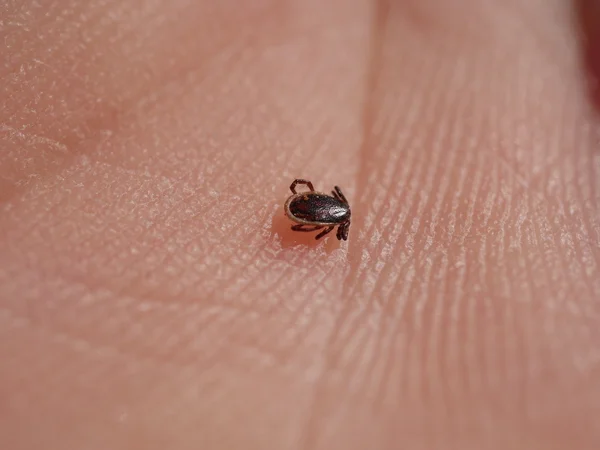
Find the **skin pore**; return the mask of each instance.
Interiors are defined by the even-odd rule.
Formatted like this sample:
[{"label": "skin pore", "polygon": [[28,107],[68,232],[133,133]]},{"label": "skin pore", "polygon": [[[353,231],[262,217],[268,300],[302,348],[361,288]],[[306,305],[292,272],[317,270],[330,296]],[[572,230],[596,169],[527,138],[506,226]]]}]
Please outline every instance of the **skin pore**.
[{"label": "skin pore", "polygon": [[[590,1],[311,0],[203,1],[108,0],[8,1],[0,5],[1,53],[0,170],[0,448],[21,449],[374,449],[596,449],[600,447],[600,214],[600,125],[593,76],[600,60],[599,11]],[[282,209],[293,178],[309,178],[321,192],[340,184],[353,209],[349,240],[342,244],[332,234],[317,243],[312,233],[293,233]]]}]

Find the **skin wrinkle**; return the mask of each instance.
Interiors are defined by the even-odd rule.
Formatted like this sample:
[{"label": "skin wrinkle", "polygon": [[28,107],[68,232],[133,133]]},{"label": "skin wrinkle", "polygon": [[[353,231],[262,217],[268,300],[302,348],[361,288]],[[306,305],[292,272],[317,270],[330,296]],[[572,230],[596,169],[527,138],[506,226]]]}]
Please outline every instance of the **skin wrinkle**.
[{"label": "skin wrinkle", "polygon": [[[378,280],[379,280],[384,277],[379,277]],[[416,216],[418,217],[419,215],[417,212]],[[406,296],[402,296],[402,297],[406,298]],[[376,287],[375,290],[376,292]],[[378,297],[377,295],[376,298]],[[343,338],[342,341],[344,340]],[[399,280],[399,277],[398,278]],[[392,291],[393,293],[393,290]],[[383,334],[383,331],[382,332]]]},{"label": "skin wrinkle", "polygon": [[[404,307],[400,309],[401,313],[393,313],[394,309],[392,302],[388,308],[388,309],[397,320],[395,329],[390,334],[392,340],[390,346],[393,348],[395,344],[394,336],[398,336],[399,334],[400,326],[406,326],[407,324],[402,320],[404,315],[403,311]],[[409,299],[409,292],[417,290],[417,287],[413,284],[410,278],[407,280],[405,279],[403,284],[407,287],[405,291],[399,291],[403,293],[398,297],[401,299]],[[423,286],[425,287],[429,284],[431,271],[425,270],[424,274],[421,281]],[[398,283],[402,276],[397,276],[390,292],[398,292],[400,287]],[[433,170],[429,171],[429,180],[433,179],[431,176],[437,168],[439,164],[435,163]],[[379,281],[385,277],[380,276],[377,281],[378,282],[373,290],[376,294]],[[430,182],[425,181],[425,190],[429,191]],[[387,298],[387,296],[383,295],[375,295],[375,298]],[[419,263],[413,258],[409,261],[414,264]],[[389,373],[390,369],[388,367],[383,373]],[[383,326],[381,334],[384,334],[385,330],[385,326]],[[426,294],[422,294],[421,298],[426,298]],[[420,216],[419,211],[414,216]],[[405,301],[401,301],[402,305],[407,303]],[[412,237],[409,236],[408,240],[411,241]],[[412,205],[407,208],[412,210]],[[392,256],[391,260],[397,259]],[[435,197],[430,195],[429,198]],[[416,316],[415,320],[419,320]],[[421,206],[424,203],[420,202]],[[434,145],[433,148],[438,147]],[[382,325],[386,324],[384,322]],[[409,262],[407,261],[405,264]],[[408,283],[405,281],[409,281]],[[382,396],[382,394],[379,395]]]},{"label": "skin wrinkle", "polygon": [[[484,371],[483,377],[487,383],[487,387],[500,384],[496,381],[495,383],[489,380],[499,372],[503,374],[498,378],[506,377],[506,363],[498,362],[507,359],[506,354],[507,350],[501,354],[497,355],[493,358],[500,369],[496,368],[488,369],[488,367],[494,365],[489,363],[490,358],[488,358],[488,364],[482,364],[489,370]],[[479,266],[479,276],[481,280],[486,280],[486,284],[493,285],[493,279],[490,275],[485,266],[485,256],[491,245],[488,245],[488,240],[485,234],[481,237],[481,243],[477,263]],[[482,228],[488,228],[496,203],[496,189],[489,189],[488,194],[487,201],[483,202],[485,206],[484,210]],[[467,333],[470,334],[469,341],[474,342],[477,336],[472,332],[475,328],[477,321],[477,316],[475,311],[477,307],[477,303],[474,298],[470,305],[466,307],[467,325]],[[493,304],[487,298],[483,303],[489,319],[492,319]],[[494,315],[500,318],[501,323],[498,329],[502,330],[506,325],[502,317],[502,312],[501,308],[497,308],[498,312]],[[504,332],[499,341],[504,342],[506,347],[509,347],[507,336]],[[480,160],[479,170],[475,172],[481,175],[484,173],[482,162]],[[485,355],[480,355],[479,363],[485,362]],[[470,218],[473,219],[474,207],[470,211]],[[505,295],[500,297],[505,300],[511,298]],[[476,191],[482,192],[479,185]],[[478,180],[477,184],[482,183],[484,180]],[[492,345],[491,338],[487,345]],[[506,308],[509,305],[501,305]]]},{"label": "skin wrinkle", "polygon": [[[24,96],[20,95],[18,98],[18,101],[21,102],[23,101],[22,97]],[[40,95],[36,93],[35,95],[37,96]],[[63,144],[64,147],[68,147],[67,146]],[[44,66],[47,67],[48,67],[48,65]],[[39,33],[39,30],[38,31]],[[14,116],[13,117],[14,119]]]},{"label": "skin wrinkle", "polygon": [[[441,368],[439,356],[441,354],[439,350],[442,341],[441,337],[444,330],[443,315],[444,304],[442,300],[447,289],[446,277],[441,277],[442,282],[438,291],[438,295],[434,297],[437,301],[429,305],[432,308],[431,327],[424,332],[424,340],[422,347],[423,361],[421,367],[422,373],[441,374]],[[441,384],[436,391],[434,385],[432,385],[429,400],[431,403],[434,398],[440,398],[444,399],[444,393],[440,392]],[[449,269],[449,258],[443,254],[441,256],[442,262],[438,273],[443,274]],[[407,382],[402,383],[402,388],[406,395],[410,392]],[[414,359],[418,357],[417,349],[410,355]],[[408,380],[408,376],[404,375],[401,379]],[[409,367],[409,361],[405,361],[406,366]]]},{"label": "skin wrinkle", "polygon": [[[386,223],[385,217],[376,217],[371,223],[371,228],[377,223]],[[361,284],[369,286],[369,283],[365,283],[360,276],[357,279],[357,284]],[[364,198],[369,198],[373,195],[369,191],[368,187],[364,195]],[[376,231],[372,228],[366,229],[366,234],[370,235]],[[395,172],[401,167],[400,164],[401,159],[399,157],[395,167],[396,167]],[[397,175],[393,174],[390,178],[390,180],[387,185],[397,178]],[[386,148],[383,144],[383,142],[379,142],[379,148]],[[411,176],[411,179],[418,179],[419,174],[414,174],[414,177]],[[412,196],[416,195],[417,191],[415,188],[411,192]],[[395,239],[391,236],[390,241],[392,245],[395,243]],[[372,202],[373,207],[377,209],[377,204],[374,202]],[[384,212],[388,210],[384,208],[380,208],[379,210]],[[384,180],[382,183],[381,180],[378,184],[386,185]],[[408,163],[404,165],[410,164],[410,160],[402,161]],[[368,186],[376,186],[377,184],[372,183]],[[362,271],[361,272],[362,276],[368,272]],[[424,112],[423,116],[427,116]],[[410,210],[411,206],[406,210]],[[393,127],[388,127],[391,129]],[[409,143],[410,146],[410,140]]]},{"label": "skin wrinkle", "polygon": [[[375,0],[371,9],[369,19],[370,24],[368,38],[368,57],[366,61],[367,68],[365,74],[364,99],[361,111],[362,129],[362,140],[359,150],[361,161],[357,175],[357,192],[364,192],[368,185],[363,181],[366,177],[366,168],[370,166],[371,158],[368,157],[369,151],[374,152],[376,147],[372,145],[372,133],[377,105],[374,94],[377,88],[377,71],[381,64],[381,56],[383,41],[383,31],[387,28],[386,17],[389,11],[389,0]],[[356,199],[354,203],[357,211],[363,210],[364,196]],[[357,254],[362,250],[350,241],[349,248],[352,253]],[[358,267],[352,262],[359,260],[356,258],[350,261],[352,272],[359,273]],[[344,298],[348,298],[352,291],[345,285],[344,290]]]},{"label": "skin wrinkle", "polygon": [[[409,211],[416,207],[416,212],[407,216],[407,221],[409,216],[413,217],[411,226],[406,232],[405,247],[409,249],[409,253],[407,258],[403,265],[405,267],[409,264],[415,264],[416,253],[414,248],[415,240],[420,221],[425,203],[429,201],[430,195],[430,182],[433,172],[438,165],[438,161],[435,155],[440,155],[440,153],[436,152],[433,159],[432,170],[421,172],[416,172],[413,180],[418,179],[422,173],[428,174],[425,178],[425,182],[422,191],[413,190],[413,195],[407,209]],[[376,279],[372,288],[372,294],[375,299],[383,303],[384,309],[386,301],[390,299],[389,296],[379,295],[378,291],[382,279],[388,278],[391,271],[390,265],[386,265]],[[392,287],[391,292],[397,289],[400,276],[396,276],[391,282]],[[401,166],[400,157],[396,163],[396,168],[392,179],[397,179],[396,175]],[[396,208],[391,210],[390,217],[396,216],[397,210],[402,209],[398,201]],[[439,140],[441,141],[446,131],[444,127],[440,127]],[[399,236],[392,233],[387,233],[391,240],[399,239]],[[435,143],[431,144],[431,149],[440,148]],[[403,247],[396,246],[394,250],[399,251]],[[390,260],[394,259],[395,253],[390,254]],[[421,167],[427,166],[425,162],[422,162]],[[436,135],[432,137],[435,142]]]},{"label": "skin wrinkle", "polygon": [[[78,245],[81,247],[87,247],[89,243],[90,243],[92,238],[88,238],[90,239],[85,240]],[[31,231],[36,225],[35,222],[30,229],[25,231],[24,235],[22,236],[26,236],[30,235]],[[59,203],[52,208],[49,212],[52,213],[60,207],[62,205]],[[110,229],[110,227],[116,225],[114,224],[119,224],[116,221],[111,224],[112,223],[108,223],[105,228],[106,229]],[[52,225],[51,223],[49,228],[52,229]],[[63,177],[68,179],[71,177]],[[76,172],[75,170],[74,173]]]},{"label": "skin wrinkle", "polygon": [[[103,343],[96,340],[92,340],[75,331],[64,331],[66,328],[52,327],[44,327],[40,321],[36,321],[28,320],[26,316],[16,316],[21,322],[25,321],[30,327],[34,327],[39,330],[47,328],[47,332],[55,339],[68,343],[77,347],[87,347],[91,348],[95,351],[111,352],[124,357],[137,357],[147,361],[151,361],[157,365],[162,365],[166,364],[185,367],[189,364],[190,358],[172,358],[173,353],[167,348],[154,347],[152,342],[148,343],[148,348],[155,348],[160,349],[158,353],[131,348],[131,344],[137,339],[125,339],[129,345],[118,347],[111,346],[106,344],[106,338]],[[245,349],[246,353],[250,352],[255,353],[258,351],[266,351],[267,347],[260,346],[257,342],[248,343],[247,340],[236,338],[236,334],[230,332],[228,336],[221,335],[221,339],[226,338],[225,340],[231,345],[235,345],[235,349]],[[173,311],[179,313],[179,319],[174,319],[169,322],[163,322],[161,326],[165,329],[169,328],[169,323],[177,323],[184,317],[189,316],[190,308],[185,311]],[[222,315],[224,306],[239,315],[239,306],[216,304],[218,306]],[[141,299],[137,297],[132,297],[132,303],[139,304],[140,300],[147,302],[148,298]],[[219,357],[223,355],[222,351],[213,351],[214,362]],[[254,314],[254,310],[243,310],[243,315],[246,316]],[[111,293],[110,297],[123,298],[123,294],[119,292],[116,296]],[[8,309],[4,309],[4,312],[12,316],[14,314]],[[179,341],[177,347],[182,348],[188,348]],[[203,358],[203,362],[209,367],[213,364],[206,364],[208,360]],[[234,330],[240,327],[230,326],[229,329]],[[213,321],[214,328],[219,324]],[[171,305],[166,305],[169,309],[173,309]],[[145,340],[148,341],[147,329]],[[277,356],[277,360],[282,362],[281,358]],[[208,331],[203,327],[201,327],[204,332]],[[86,286],[83,291],[87,291],[88,287]],[[159,301],[156,305],[161,306]],[[87,329],[85,325],[82,330]],[[75,310],[74,315],[78,315]],[[271,354],[269,350],[266,354]],[[118,334],[125,336],[123,333]]]},{"label": "skin wrinkle", "polygon": [[[87,139],[80,137],[74,141],[72,136],[66,140],[62,140],[61,146],[65,148],[75,148],[79,143],[81,147],[87,147],[86,141],[93,141],[97,136],[99,131],[118,129],[119,126],[123,126],[122,122],[126,119],[127,112],[133,109],[136,104],[142,105],[145,98],[156,95],[156,89],[150,90],[142,91],[144,84],[136,83],[132,83],[133,86],[139,86],[137,90],[128,89],[128,98],[123,98],[117,99],[117,104],[109,107],[108,116],[113,116],[110,124],[103,121],[104,111],[99,111],[94,121],[96,130],[86,134],[88,135]],[[169,71],[169,79],[173,84],[179,77],[188,76],[196,72],[200,74],[202,69],[194,68],[190,66],[186,69],[181,69],[179,72]],[[60,158],[53,162],[57,169],[64,168],[72,163],[72,155],[68,154],[64,160]],[[213,57],[222,57],[224,48],[219,47],[211,50],[213,55],[205,58],[209,63]],[[165,83],[166,78],[160,76],[154,80],[156,85],[161,86]],[[32,159],[39,158],[39,150],[32,154]],[[23,102],[23,96],[21,95],[16,98],[19,103]],[[55,140],[54,138],[45,136],[44,139]],[[47,165],[45,158],[40,164]],[[85,128],[87,125],[79,125],[78,128]],[[54,151],[51,155],[55,158],[57,156]],[[78,80],[82,82],[86,82],[83,78]],[[8,188],[2,192],[10,192]],[[101,17],[101,10],[97,15]],[[118,116],[114,112],[119,110]],[[70,82],[76,81],[76,79],[71,79]],[[167,72],[163,67],[163,73]],[[35,166],[29,170],[35,170]],[[43,76],[39,78],[43,81]],[[103,96],[106,97],[106,91]]]},{"label": "skin wrinkle", "polygon": [[[584,206],[589,202],[593,202],[593,197],[592,192],[585,193],[582,187],[582,180],[586,179],[588,174],[586,170],[581,170],[579,166],[574,169],[574,174],[573,178],[569,179],[570,183],[565,186],[567,190],[575,182],[575,192],[571,196],[571,204],[573,204],[578,197],[582,199],[582,204],[570,209],[570,218],[581,222],[581,234],[574,240],[578,245],[580,254],[580,258],[584,259],[583,253],[587,253],[589,257],[587,260],[593,263],[594,268],[598,268],[600,264],[600,259],[592,250],[594,243],[592,240],[589,241],[582,236],[593,236],[593,229],[598,227],[600,216],[598,213],[594,214],[593,210]],[[579,140],[577,135],[572,136],[576,143],[575,148],[584,147]],[[594,162],[592,154],[586,165],[593,167]],[[586,139],[590,148],[594,147],[592,138]],[[592,180],[598,179],[591,177],[591,186],[596,185]],[[572,214],[577,211],[580,214]],[[589,131],[586,135],[588,137]]]},{"label": "skin wrinkle", "polygon": [[[467,267],[465,254],[467,249],[471,250],[471,242],[465,243],[465,239],[472,234],[478,235],[477,230],[473,230],[476,205],[483,202],[477,199],[487,191],[489,196],[494,190],[482,190],[485,170],[483,153],[478,153],[475,159],[473,169],[468,167],[461,173],[460,186],[454,198],[456,199],[461,195],[468,172],[474,174],[470,191],[466,196],[468,200],[462,233],[459,239],[461,247],[461,254],[457,263],[462,276],[458,279],[466,280]],[[489,311],[493,308],[493,304],[485,296],[481,298],[465,296],[467,300],[462,303],[462,311],[458,311],[459,303],[455,311],[453,323],[463,317],[467,318],[467,323],[462,327],[458,325],[454,327],[455,335],[455,348],[460,348],[461,336],[458,331],[464,330],[462,334],[468,336],[465,341],[472,344],[477,342],[476,325],[476,320],[468,321],[469,318],[474,318],[477,306],[482,304],[484,310]],[[472,392],[478,392],[477,388],[473,388],[474,376],[468,368],[481,364],[482,368],[480,384],[479,392],[483,392],[490,387],[485,360],[479,351],[480,359],[476,358],[477,349],[466,346],[471,352],[471,364],[463,364],[463,369],[467,375],[466,384],[463,391]],[[487,276],[484,258],[487,244],[487,236],[484,232],[480,234],[479,257],[477,262],[479,266],[479,278],[484,285],[489,285],[490,280]],[[491,194],[493,201],[484,202],[482,209],[484,213],[479,215],[482,229],[489,229],[488,224],[495,205],[495,194]],[[478,144],[485,147],[484,129],[483,122],[479,123],[471,129],[480,131],[473,138],[470,148],[471,152],[475,153]],[[461,288],[469,284],[464,282],[457,282],[457,287]],[[454,213],[458,208],[458,202],[453,202],[452,209]],[[461,298],[463,293],[459,291],[454,298]],[[485,315],[491,319],[493,315],[489,313]],[[475,285],[475,290],[480,290],[479,286]],[[469,354],[463,357],[468,359]],[[490,340],[487,345],[491,345]]]},{"label": "skin wrinkle", "polygon": [[[19,324],[25,325],[39,333],[43,333],[47,334],[50,340],[56,342],[65,344],[75,349],[82,351],[109,354],[130,359],[135,356],[134,360],[137,362],[149,361],[157,365],[174,365],[175,362],[170,359],[163,356],[149,353],[146,355],[138,349],[134,350],[123,348],[123,346],[118,348],[90,340],[77,333],[70,331],[63,331],[43,325],[41,322],[31,320],[24,316],[17,316],[7,309],[3,309],[3,316],[8,316],[12,324],[16,320]],[[179,365],[174,366],[179,368]]]},{"label": "skin wrinkle", "polygon": [[[456,289],[453,296],[446,298],[445,302],[449,303],[447,325],[442,329],[446,332],[441,341],[447,344],[440,346],[441,369],[441,378],[450,380],[447,392],[465,392],[469,394],[471,390],[462,386],[454,386],[450,383],[453,373],[446,368],[451,366],[450,361],[462,361],[465,355],[460,352],[461,346],[456,343],[463,342],[462,349],[468,349],[472,341],[460,338],[465,329],[461,322],[462,312],[468,309],[465,303],[470,298],[464,294],[468,270],[465,256],[467,248],[464,244],[459,247],[455,264],[456,272],[453,278]],[[461,172],[458,181],[458,186],[454,195],[449,216],[452,223],[456,220],[458,205],[457,199],[462,196],[467,173],[472,173],[470,167],[474,156],[472,152],[469,158],[462,164],[464,168]],[[468,382],[472,375],[466,370],[464,382]],[[477,177],[471,187],[478,195],[477,186]],[[476,196],[466,195],[468,201],[476,201]],[[454,161],[450,161],[447,166],[454,167]],[[464,234],[469,235],[470,227],[465,230]],[[459,148],[457,146],[450,146],[450,150]],[[469,216],[463,222],[469,224]],[[485,366],[481,370],[484,375]],[[453,223],[452,229],[456,228]],[[466,367],[463,362],[462,368]],[[453,235],[450,240],[454,239]]]},{"label": "skin wrinkle", "polygon": [[[314,160],[316,155],[320,152],[321,149],[320,146],[315,146],[315,149],[311,155],[309,156],[308,161],[310,161]],[[285,275],[286,274],[282,273],[281,278],[274,283],[274,286],[278,285],[281,280]],[[244,296],[244,292],[243,291],[238,294],[242,297]],[[300,172],[305,172],[306,170],[307,164],[304,165],[305,169]],[[269,292],[269,289],[265,289],[265,292]],[[216,292],[213,292],[208,295],[212,295]],[[308,299],[311,296],[307,296]]]},{"label": "skin wrinkle", "polygon": [[[395,320],[391,329],[385,338],[381,337],[380,346],[385,347],[386,341],[389,349],[384,360],[384,365],[382,369],[382,379],[380,383],[371,383],[380,386],[379,391],[375,398],[379,399],[389,407],[399,403],[399,399],[403,395],[410,395],[409,385],[411,377],[408,371],[399,379],[408,381],[402,387],[396,398],[389,396],[388,392],[392,391],[394,379],[390,376],[393,372],[393,364],[401,364],[408,368],[415,355],[419,354],[421,347],[414,338],[422,324],[418,323],[421,318],[417,318],[419,305],[404,301],[399,308],[394,308],[391,312]],[[418,382],[414,390],[426,405],[430,400],[428,395],[427,382],[428,373],[424,368],[424,364],[415,363],[414,378]],[[416,292],[415,298],[420,302],[427,296],[428,284],[432,280],[433,264],[425,266],[421,282],[426,291],[421,293]],[[410,276],[408,281],[400,292],[400,299],[407,299],[410,291],[417,291],[414,277]],[[406,359],[399,361],[395,361],[394,355],[401,349],[405,350],[401,353],[408,353]],[[403,347],[398,348],[398,341],[406,341]],[[386,321],[382,321],[382,330],[386,330]],[[391,397],[384,401],[385,397]]]}]

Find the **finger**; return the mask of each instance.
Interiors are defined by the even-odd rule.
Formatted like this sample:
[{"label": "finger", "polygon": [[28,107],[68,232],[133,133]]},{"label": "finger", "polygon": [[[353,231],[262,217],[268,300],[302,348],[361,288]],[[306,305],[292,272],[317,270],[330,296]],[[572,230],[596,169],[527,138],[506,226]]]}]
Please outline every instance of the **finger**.
[{"label": "finger", "polygon": [[[598,321],[598,246],[596,241],[598,180],[597,147],[598,122],[591,113],[578,59],[579,50],[570,9],[563,4],[503,3],[502,8],[471,1],[444,7],[440,2],[390,2],[380,16],[381,46],[373,58],[374,72],[367,116],[371,118],[363,147],[354,206],[353,226],[369,239],[351,241],[350,251],[362,254],[354,264],[348,290],[357,298],[371,300],[359,313],[349,305],[340,315],[329,344],[331,372],[341,367],[353,374],[354,388],[389,412],[389,433],[405,422],[404,436],[417,429],[423,434],[410,443],[426,446],[424,435],[435,425],[445,430],[443,447],[450,441],[459,448],[482,447],[489,436],[482,425],[461,436],[455,416],[474,424],[484,411],[506,426],[502,434],[517,442],[553,442],[565,446],[579,435],[578,425],[592,426],[590,393],[598,403],[597,363],[592,361],[597,333],[571,333]],[[360,408],[339,406],[339,397],[322,395],[314,428],[335,414],[343,424],[352,423],[356,434],[339,444],[365,446],[380,434],[368,429],[366,413]],[[321,392],[329,392],[342,383],[327,379]],[[595,445],[600,437],[594,434],[581,445]],[[583,370],[577,360],[587,361]],[[358,445],[356,435],[365,439]]]}]

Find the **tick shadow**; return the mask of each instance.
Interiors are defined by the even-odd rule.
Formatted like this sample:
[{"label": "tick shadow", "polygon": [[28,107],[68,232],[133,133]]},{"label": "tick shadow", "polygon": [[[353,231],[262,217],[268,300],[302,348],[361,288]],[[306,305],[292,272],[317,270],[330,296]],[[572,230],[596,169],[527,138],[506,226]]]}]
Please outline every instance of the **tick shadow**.
[{"label": "tick shadow", "polygon": [[293,231],[290,227],[294,224],[285,214],[283,208],[279,206],[273,216],[272,221],[272,231],[279,239],[283,249],[297,248],[300,249],[321,249],[328,253],[340,248],[340,242],[336,237],[336,231],[335,229],[326,236],[318,240],[314,239],[321,230],[313,232],[303,232]]}]

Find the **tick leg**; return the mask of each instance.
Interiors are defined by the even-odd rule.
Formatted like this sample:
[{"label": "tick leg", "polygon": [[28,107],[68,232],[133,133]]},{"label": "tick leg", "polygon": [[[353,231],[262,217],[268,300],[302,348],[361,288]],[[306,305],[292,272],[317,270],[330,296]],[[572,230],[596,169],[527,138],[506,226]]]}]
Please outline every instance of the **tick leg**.
[{"label": "tick leg", "polygon": [[342,192],[340,188],[341,187],[335,186],[334,188],[337,195],[344,203],[348,204],[348,202],[346,198]]},{"label": "tick leg", "polygon": [[315,190],[313,186],[312,182],[302,179],[298,179],[294,180],[290,187],[291,192],[296,195],[296,186],[299,185],[306,185],[310,191],[314,191]]},{"label": "tick leg", "polygon": [[318,240],[324,236],[332,231],[335,226],[336,225],[333,225],[328,227],[316,236],[315,239]]},{"label": "tick leg", "polygon": [[291,226],[292,231],[310,232],[318,230],[322,228],[323,228],[323,226],[317,225],[312,225],[314,226],[303,224],[298,224]]},{"label": "tick leg", "polygon": [[337,239],[341,241],[342,240],[346,241],[348,237],[350,222],[347,222],[339,226],[336,235]]},{"label": "tick leg", "polygon": [[337,192],[338,191],[333,190],[332,193],[333,197],[338,200],[338,201],[343,202],[342,198],[340,198]]}]

